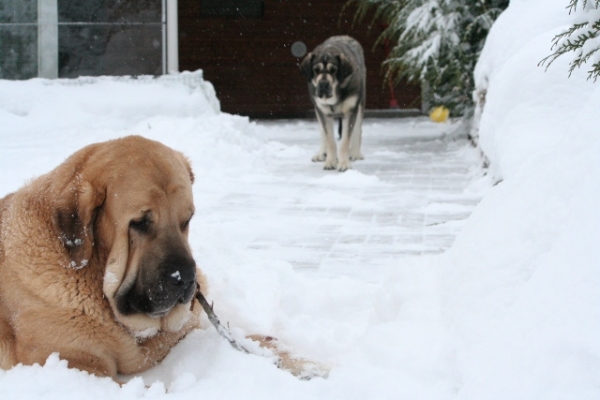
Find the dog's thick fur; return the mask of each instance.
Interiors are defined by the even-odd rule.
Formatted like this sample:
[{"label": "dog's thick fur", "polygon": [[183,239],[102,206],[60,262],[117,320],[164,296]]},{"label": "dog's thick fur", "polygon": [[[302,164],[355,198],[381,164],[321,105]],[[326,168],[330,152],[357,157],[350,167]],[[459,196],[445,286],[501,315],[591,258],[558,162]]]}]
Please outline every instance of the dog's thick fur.
[{"label": "dog's thick fur", "polygon": [[192,192],[193,175],[189,163],[183,155],[159,143],[137,136],[131,137],[90,145],[75,153],[54,170],[0,200],[0,368],[7,369],[17,364],[43,363],[51,353],[58,352],[71,366],[102,376],[136,373],[152,366],[165,357],[171,348],[199,323],[200,306],[194,298],[197,281],[203,292],[206,286],[203,274],[197,269],[188,244],[188,225],[194,211]]},{"label": "dog's thick fur", "polygon": [[[324,169],[337,169],[343,172],[351,167],[350,161],[364,159],[361,152],[362,124],[366,99],[366,71],[363,50],[360,44],[354,39],[348,36],[335,36],[328,39],[309,53],[301,63],[300,68],[308,82],[308,89],[310,98],[314,105],[321,132],[321,144],[319,150],[311,160],[316,161],[325,161]],[[339,157],[337,151],[334,133],[334,118],[341,118],[341,139]]]}]

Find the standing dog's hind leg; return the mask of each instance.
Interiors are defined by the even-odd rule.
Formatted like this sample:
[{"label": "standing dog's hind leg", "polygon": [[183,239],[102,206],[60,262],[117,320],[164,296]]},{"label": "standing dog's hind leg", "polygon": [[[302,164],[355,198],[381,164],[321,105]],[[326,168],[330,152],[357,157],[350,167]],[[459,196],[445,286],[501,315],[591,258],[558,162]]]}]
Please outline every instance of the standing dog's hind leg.
[{"label": "standing dog's hind leg", "polygon": [[362,105],[359,105],[358,108],[356,121],[354,127],[351,138],[350,145],[350,161],[360,160],[365,159],[361,152],[362,132],[363,113],[364,111]]}]

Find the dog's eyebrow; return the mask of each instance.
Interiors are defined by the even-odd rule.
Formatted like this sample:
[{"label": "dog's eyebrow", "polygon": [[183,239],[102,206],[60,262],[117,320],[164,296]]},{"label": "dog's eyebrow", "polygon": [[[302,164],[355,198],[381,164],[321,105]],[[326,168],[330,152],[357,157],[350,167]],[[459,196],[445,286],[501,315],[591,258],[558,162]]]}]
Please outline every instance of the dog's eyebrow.
[{"label": "dog's eyebrow", "polygon": [[148,208],[145,207],[141,209],[142,218],[145,219],[149,219],[152,215],[152,210]]},{"label": "dog's eyebrow", "polygon": [[167,188],[167,192],[168,194],[172,194],[177,193],[177,192],[186,190],[186,185],[178,184],[174,185],[172,185]]}]

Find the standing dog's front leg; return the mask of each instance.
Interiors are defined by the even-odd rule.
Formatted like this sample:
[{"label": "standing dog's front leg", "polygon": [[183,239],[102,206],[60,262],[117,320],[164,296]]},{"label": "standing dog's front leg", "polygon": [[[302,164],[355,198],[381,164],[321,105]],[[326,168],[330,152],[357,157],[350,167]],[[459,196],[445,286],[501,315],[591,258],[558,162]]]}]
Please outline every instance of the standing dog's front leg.
[{"label": "standing dog's front leg", "polygon": [[335,169],[338,164],[337,150],[334,133],[334,119],[331,117],[326,117],[325,124],[326,133],[327,153],[325,162],[324,169],[329,170]]},{"label": "standing dog's front leg", "polygon": [[345,171],[351,168],[350,157],[350,145],[354,138],[352,138],[357,122],[362,122],[357,120],[360,109],[361,108],[357,107],[344,114],[342,121],[342,137],[340,147],[340,159],[338,165],[338,170],[341,172]]},{"label": "standing dog's front leg", "polygon": [[324,133],[324,138],[326,146],[326,157],[325,162],[324,169],[328,170],[335,169],[338,163],[337,154],[337,149],[334,134],[334,121],[333,117],[325,116],[317,107],[317,114],[318,118],[321,128]]},{"label": "standing dog's front leg", "polygon": [[345,115],[341,120],[342,134],[341,138],[339,160],[337,170],[343,172],[351,168],[351,165],[349,157],[350,137],[351,131],[350,126],[350,119],[352,119]]},{"label": "standing dog's front leg", "polygon": [[312,161],[315,162],[325,161],[327,153],[327,137],[325,127],[325,123],[324,118],[316,106],[315,110],[319,124],[320,137],[321,141],[320,142],[320,146],[318,152],[312,157]]}]

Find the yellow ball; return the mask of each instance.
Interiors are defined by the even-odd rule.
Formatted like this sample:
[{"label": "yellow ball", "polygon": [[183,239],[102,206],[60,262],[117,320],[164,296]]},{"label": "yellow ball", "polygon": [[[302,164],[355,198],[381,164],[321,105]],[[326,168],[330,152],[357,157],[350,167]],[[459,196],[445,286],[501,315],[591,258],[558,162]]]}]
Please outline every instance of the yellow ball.
[{"label": "yellow ball", "polygon": [[449,116],[449,109],[444,106],[439,106],[435,108],[430,112],[430,119],[435,122],[440,123],[447,121],[447,120]]}]

